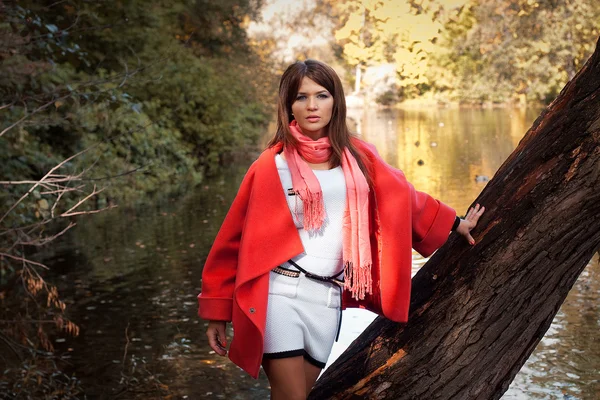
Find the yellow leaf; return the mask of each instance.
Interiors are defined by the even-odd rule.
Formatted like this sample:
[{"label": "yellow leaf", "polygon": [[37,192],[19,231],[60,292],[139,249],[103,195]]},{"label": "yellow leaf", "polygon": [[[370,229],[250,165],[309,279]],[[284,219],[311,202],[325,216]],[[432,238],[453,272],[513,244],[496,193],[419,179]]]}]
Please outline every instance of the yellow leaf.
[{"label": "yellow leaf", "polygon": [[39,208],[43,210],[48,210],[49,206],[49,205],[46,199],[41,199],[37,201]]}]

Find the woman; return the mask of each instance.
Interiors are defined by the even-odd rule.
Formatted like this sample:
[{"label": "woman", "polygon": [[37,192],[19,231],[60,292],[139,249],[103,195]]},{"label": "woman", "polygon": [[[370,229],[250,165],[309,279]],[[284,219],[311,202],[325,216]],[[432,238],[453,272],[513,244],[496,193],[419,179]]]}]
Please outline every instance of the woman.
[{"label": "woman", "polygon": [[203,270],[202,292],[199,296],[199,316],[210,321],[207,331],[210,346],[220,355],[227,355],[226,323],[232,320],[235,332],[229,351],[230,359],[257,379],[261,363],[271,385],[272,399],[305,399],[326,362],[341,325],[341,309],[349,307],[365,307],[396,322],[407,322],[410,296],[411,247],[427,257],[444,243],[453,229],[474,245],[470,232],[485,209],[478,205],[470,209],[464,220],[457,217],[454,210],[424,193],[416,191],[400,171],[389,166],[381,159],[372,145],[350,135],[346,123],[345,99],[340,79],[330,66],[312,59],[289,65],[280,81],[277,132],[267,148],[249,169],[211,249]]}]

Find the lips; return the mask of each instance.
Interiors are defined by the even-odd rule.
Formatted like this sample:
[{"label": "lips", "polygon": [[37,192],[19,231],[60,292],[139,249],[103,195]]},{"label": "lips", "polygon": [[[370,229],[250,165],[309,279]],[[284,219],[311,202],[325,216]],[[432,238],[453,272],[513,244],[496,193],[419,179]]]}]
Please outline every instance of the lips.
[{"label": "lips", "polygon": [[320,119],[320,117],[315,115],[311,115],[306,118],[309,122],[315,123],[313,122],[318,122]]}]

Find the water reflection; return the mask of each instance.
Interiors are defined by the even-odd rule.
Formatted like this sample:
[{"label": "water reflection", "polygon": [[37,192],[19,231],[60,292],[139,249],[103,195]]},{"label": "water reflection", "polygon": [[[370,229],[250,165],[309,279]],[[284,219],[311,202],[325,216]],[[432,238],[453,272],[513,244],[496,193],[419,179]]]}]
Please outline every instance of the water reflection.
[{"label": "water reflection", "polygon": [[[461,110],[444,109],[412,110],[408,109],[361,113],[360,119],[354,114],[354,119],[361,122],[357,128],[365,139],[375,145],[383,158],[391,165],[401,169],[418,190],[422,190],[447,203],[461,213],[465,213],[472,202],[484,188],[487,178],[491,179],[500,166],[517,145],[540,111],[519,109]],[[548,331],[503,398],[508,399],[554,399],[559,398],[600,399],[600,310],[597,303],[600,298],[600,264],[597,253],[575,284]],[[369,324],[373,316],[361,311],[362,317],[353,316],[351,334],[343,339],[347,346]],[[414,251],[413,258],[413,274],[426,262]],[[337,357],[344,348],[337,348],[332,356]]]},{"label": "water reflection", "polygon": [[[424,191],[442,200],[458,210],[465,210],[481,191],[487,178],[491,178],[502,163],[516,146],[528,128],[539,114],[539,110],[505,109],[473,110],[439,109],[426,109],[389,110],[361,112],[361,119],[354,115],[355,120],[361,121],[360,129],[364,138],[375,145],[386,162],[402,170],[417,189]],[[485,177],[478,182],[474,179],[478,176]]]},{"label": "water reflection", "polygon": [[597,303],[600,298],[600,260],[597,252],[575,284],[543,339],[517,376],[504,398],[509,399],[598,399],[600,395],[600,334],[598,330],[600,326],[600,310]]},{"label": "water reflection", "polygon": [[[206,323],[197,317],[197,294],[200,290],[201,267],[248,165],[234,166],[226,174],[182,198],[173,198],[134,210],[116,209],[90,217],[62,241],[48,261],[58,275],[60,293],[68,300],[68,316],[81,326],[81,334],[77,339],[56,337],[57,347],[68,362],[62,366],[80,378],[88,398],[108,399],[159,398],[173,396],[184,398],[264,399],[268,397],[268,383],[264,376],[256,382],[227,359],[214,355],[205,339]],[[233,333],[230,326],[228,334],[231,339]]]},{"label": "water reflection", "polygon": [[[268,399],[268,383],[263,373],[257,382],[226,359],[212,353],[204,337],[206,324],[196,316],[201,267],[248,164],[232,164],[231,170],[192,193],[129,211],[117,209],[88,218],[60,242],[49,262],[60,280],[60,290],[69,301],[69,316],[81,325],[81,337],[56,343],[70,363],[67,367],[81,379],[89,398],[149,398],[173,396],[180,398]],[[374,144],[387,162],[403,170],[417,189],[428,192],[463,213],[485,186],[485,177],[491,177],[514,148],[538,114],[538,110],[432,110],[383,110],[353,115],[364,138]],[[595,399],[600,390],[598,371],[600,364],[599,327],[600,267],[597,255],[578,280],[547,334],[506,393],[504,399]],[[345,314],[343,334],[332,355],[332,360],[363,330],[372,317],[366,312],[350,311]],[[427,261],[414,252],[413,273]]]}]

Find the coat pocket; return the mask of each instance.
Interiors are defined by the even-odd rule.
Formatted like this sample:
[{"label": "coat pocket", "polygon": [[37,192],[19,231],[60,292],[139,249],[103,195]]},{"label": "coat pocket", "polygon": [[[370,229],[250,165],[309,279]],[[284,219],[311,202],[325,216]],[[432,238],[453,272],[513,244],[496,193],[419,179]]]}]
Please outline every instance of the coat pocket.
[{"label": "coat pocket", "polygon": [[270,272],[269,289],[269,294],[285,296],[291,298],[296,298],[298,290],[298,285],[300,280],[299,277],[294,277],[286,276],[272,271]]},{"label": "coat pocket", "polygon": [[327,307],[329,308],[333,308],[337,309],[341,307],[341,301],[340,292],[342,288],[335,286],[328,288],[328,292]]}]

